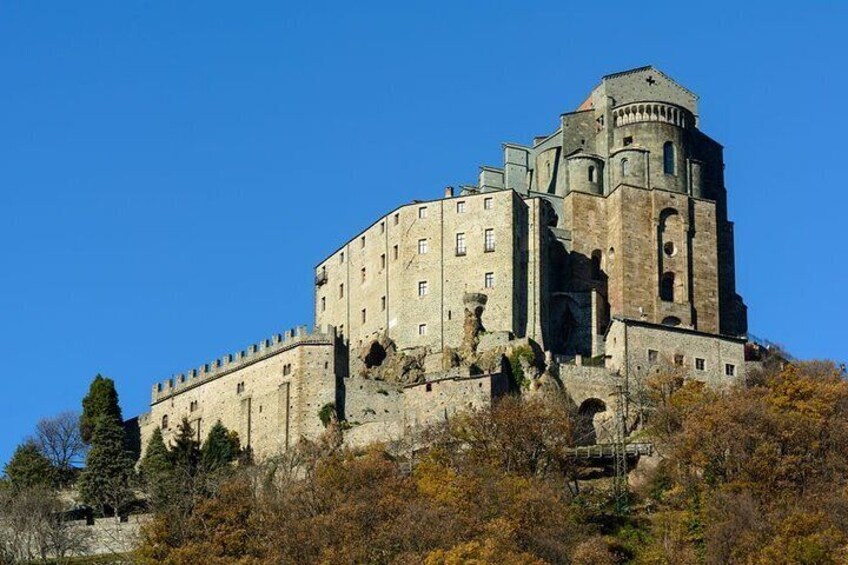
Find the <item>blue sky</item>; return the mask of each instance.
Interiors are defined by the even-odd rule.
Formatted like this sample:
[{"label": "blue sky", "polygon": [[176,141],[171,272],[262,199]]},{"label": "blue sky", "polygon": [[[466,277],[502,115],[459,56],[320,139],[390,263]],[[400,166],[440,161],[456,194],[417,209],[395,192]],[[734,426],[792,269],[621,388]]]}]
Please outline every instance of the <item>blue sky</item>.
[{"label": "blue sky", "polygon": [[701,96],[701,128],[725,145],[730,215],[736,224],[738,286],[749,306],[751,332],[784,344],[798,357],[846,359],[846,237],[845,106],[848,6],[805,3],[803,11],[722,3],[610,4],[605,13],[589,2],[425,3],[141,2],[42,2],[30,0],[0,6],[0,245],[0,341],[3,353],[0,405],[0,463],[41,417],[77,407],[91,380],[98,371],[115,379],[127,417],[145,411],[152,383],[300,323],[311,323],[312,266],[353,234],[401,202],[439,196],[444,186],[475,182],[478,164],[499,164],[501,141],[527,142],[556,128],[558,114],[574,109],[604,74],[652,63]]}]

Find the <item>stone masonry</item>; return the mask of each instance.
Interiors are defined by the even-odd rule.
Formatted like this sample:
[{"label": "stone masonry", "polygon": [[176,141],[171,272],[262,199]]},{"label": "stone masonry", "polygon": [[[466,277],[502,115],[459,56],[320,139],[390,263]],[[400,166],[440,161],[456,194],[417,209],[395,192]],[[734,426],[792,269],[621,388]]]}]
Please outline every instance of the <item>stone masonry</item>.
[{"label": "stone masonry", "polygon": [[412,428],[450,418],[457,410],[481,408],[506,391],[527,392],[564,387],[576,409],[592,423],[591,441],[603,441],[613,410],[625,410],[636,427],[638,419],[626,404],[661,365],[717,387],[745,378],[746,307],[736,292],[733,224],[728,220],[722,146],[699,130],[698,97],[652,66],[605,76],[577,110],[562,114],[554,132],[534,138],[532,145],[504,144],[502,167],[481,166],[477,185],[445,189],[443,198],[405,204],[376,220],[317,264],[315,275],[315,331],[300,330],[277,336],[154,386],[150,413],[139,418],[143,445],[155,427],[162,427],[167,439],[183,416],[189,418],[199,438],[219,419],[261,458],[281,452],[303,438],[315,438],[325,429],[318,412],[330,410],[344,423],[348,443],[396,439]]}]

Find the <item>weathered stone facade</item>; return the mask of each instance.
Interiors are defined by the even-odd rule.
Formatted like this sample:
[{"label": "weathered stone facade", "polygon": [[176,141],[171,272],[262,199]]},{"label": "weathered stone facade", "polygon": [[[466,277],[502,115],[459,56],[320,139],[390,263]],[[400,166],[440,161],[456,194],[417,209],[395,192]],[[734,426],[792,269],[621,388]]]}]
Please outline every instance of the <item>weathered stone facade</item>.
[{"label": "weathered stone facade", "polygon": [[503,144],[503,167],[481,167],[478,185],[447,189],[443,198],[404,205],[377,220],[317,265],[315,283],[315,323],[328,330],[271,340],[155,388],[150,416],[142,418],[143,442],[156,425],[170,431],[183,415],[196,422],[199,436],[218,418],[259,455],[271,454],[323,431],[318,411],[332,402],[339,418],[346,420],[351,443],[396,436],[412,427],[448,417],[458,409],[482,406],[511,386],[531,391],[564,386],[580,411],[595,422],[608,422],[610,413],[661,362],[680,367],[686,376],[718,385],[744,377],[745,305],[735,291],[733,227],[727,216],[722,147],[699,130],[697,97],[655,68],[645,67],[606,76],[576,111],[563,114],[554,133],[536,138],[531,145]]}]

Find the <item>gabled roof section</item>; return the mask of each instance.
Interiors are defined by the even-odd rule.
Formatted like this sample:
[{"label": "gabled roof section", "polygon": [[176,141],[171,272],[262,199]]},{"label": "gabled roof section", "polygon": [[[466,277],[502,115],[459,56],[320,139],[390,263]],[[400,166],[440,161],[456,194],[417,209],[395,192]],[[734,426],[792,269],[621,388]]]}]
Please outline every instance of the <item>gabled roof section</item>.
[{"label": "gabled roof section", "polygon": [[632,74],[649,73],[661,76],[672,85],[690,95],[696,100],[699,98],[697,94],[681,85],[672,78],[652,65],[648,65],[606,75],[602,77],[602,81],[606,81],[612,79]]}]

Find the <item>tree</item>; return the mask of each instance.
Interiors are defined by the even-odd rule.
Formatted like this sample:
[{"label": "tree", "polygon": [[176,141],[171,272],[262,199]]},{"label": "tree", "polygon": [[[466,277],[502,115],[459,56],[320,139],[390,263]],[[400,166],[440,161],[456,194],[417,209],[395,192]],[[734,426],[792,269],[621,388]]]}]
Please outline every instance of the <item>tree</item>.
[{"label": "tree", "polygon": [[99,418],[104,417],[114,420],[120,424],[123,420],[122,414],[118,401],[118,396],[113,380],[98,374],[92,382],[88,393],[83,399],[82,404],[83,410],[80,419],[80,430],[83,441],[90,444]]},{"label": "tree", "polygon": [[40,451],[35,441],[30,439],[19,446],[5,468],[5,473],[11,483],[13,490],[18,491],[36,486],[51,486],[55,480],[55,470],[48,458]]},{"label": "tree", "polygon": [[120,515],[131,498],[129,483],[133,473],[133,460],[125,445],[124,431],[119,422],[109,418],[99,418],[91,438],[91,447],[88,453],[85,470],[81,474],[79,482],[80,493],[85,501],[99,509],[105,516],[112,512]]},{"label": "tree", "polygon": [[180,477],[195,477],[200,459],[200,446],[196,437],[196,433],[188,419],[184,417],[178,426],[177,432],[170,450],[171,459],[175,469]]},{"label": "tree", "polygon": [[156,428],[150,438],[144,456],[141,461],[139,467],[141,478],[154,509],[159,509],[164,507],[172,490],[174,479],[174,467],[169,453],[166,446],[160,429]]},{"label": "tree", "polygon": [[52,418],[41,419],[36,426],[36,443],[40,450],[50,461],[57,473],[57,479],[60,485],[67,485],[72,478],[75,467],[82,463],[85,452],[85,444],[81,436],[78,414],[73,412],[64,412]]},{"label": "tree", "polygon": [[201,462],[205,470],[214,471],[223,468],[227,466],[238,457],[240,450],[239,440],[237,435],[231,432],[218,420],[215,425],[211,428],[208,436],[201,450]]}]

